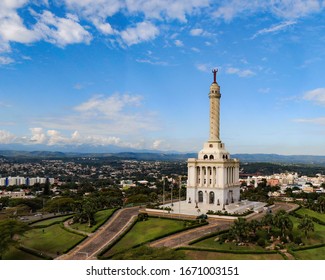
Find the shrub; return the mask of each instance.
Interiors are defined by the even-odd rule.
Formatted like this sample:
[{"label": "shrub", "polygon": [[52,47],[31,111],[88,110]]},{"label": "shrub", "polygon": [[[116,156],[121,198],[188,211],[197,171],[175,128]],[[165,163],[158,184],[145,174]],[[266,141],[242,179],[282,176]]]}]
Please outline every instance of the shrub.
[{"label": "shrub", "polygon": [[257,242],[258,245],[262,247],[264,247],[266,244],[266,242],[264,238],[260,237]]},{"label": "shrub", "polygon": [[300,244],[302,243],[302,240],[300,236],[296,236],[294,239],[294,243],[299,245]]}]

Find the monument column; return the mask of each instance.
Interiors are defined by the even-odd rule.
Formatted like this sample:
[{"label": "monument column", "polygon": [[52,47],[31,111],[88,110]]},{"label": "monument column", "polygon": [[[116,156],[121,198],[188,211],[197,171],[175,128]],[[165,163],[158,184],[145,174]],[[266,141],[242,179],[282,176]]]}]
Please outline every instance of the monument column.
[{"label": "monument column", "polygon": [[209,97],[210,101],[210,133],[209,142],[221,142],[219,132],[220,134],[220,100],[221,96],[220,91],[220,87],[216,81],[216,75],[218,71],[219,70],[213,70],[214,78],[214,80],[210,87]]}]

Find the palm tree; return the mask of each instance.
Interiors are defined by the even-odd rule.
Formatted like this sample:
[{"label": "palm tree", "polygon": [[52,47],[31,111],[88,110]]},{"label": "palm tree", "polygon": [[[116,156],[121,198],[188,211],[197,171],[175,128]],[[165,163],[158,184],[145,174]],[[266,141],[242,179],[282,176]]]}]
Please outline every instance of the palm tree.
[{"label": "palm tree", "polygon": [[323,213],[325,206],[325,197],[324,195],[319,197],[318,196],[317,202],[319,206],[320,213]]},{"label": "palm tree", "polygon": [[307,215],[304,215],[304,216],[301,220],[298,226],[298,228],[304,231],[305,235],[306,238],[308,234],[308,232],[313,231],[314,231],[314,224],[312,218]]},{"label": "palm tree", "polygon": [[237,241],[237,242],[241,242],[248,237],[249,231],[249,226],[245,219],[243,218],[238,218],[238,220],[235,220],[233,225],[230,230],[230,233],[233,234]]},{"label": "palm tree", "polygon": [[274,224],[280,229],[282,237],[284,237],[287,230],[292,230],[293,226],[293,224],[291,220],[285,210],[281,210],[275,215],[274,220]]},{"label": "palm tree", "polygon": [[268,213],[262,218],[262,224],[267,227],[268,231],[268,235],[270,232],[270,228],[271,230],[272,225],[274,225],[274,218],[272,214]]},{"label": "palm tree", "polygon": [[256,220],[252,220],[249,224],[249,227],[252,232],[253,232],[254,236],[256,235],[256,231],[260,228],[261,224],[260,222]]}]

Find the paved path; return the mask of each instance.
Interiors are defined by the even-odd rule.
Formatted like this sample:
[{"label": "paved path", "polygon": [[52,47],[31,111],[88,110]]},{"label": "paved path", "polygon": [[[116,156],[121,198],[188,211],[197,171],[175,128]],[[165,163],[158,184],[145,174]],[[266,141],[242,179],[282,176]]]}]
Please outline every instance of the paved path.
[{"label": "paved path", "polygon": [[96,257],[100,252],[103,249],[112,242],[123,232],[129,227],[135,218],[136,220],[139,210],[138,206],[131,208],[127,208],[116,211],[110,219],[94,233],[87,237],[84,241],[69,252],[57,258],[61,260],[83,260],[96,259]]},{"label": "paved path", "polygon": [[209,224],[201,227],[192,229],[171,235],[161,239],[151,242],[148,246],[155,247],[174,247],[172,248],[183,246],[187,246],[189,242],[203,236],[207,235],[211,233],[229,228],[233,222],[229,220],[208,218]]}]

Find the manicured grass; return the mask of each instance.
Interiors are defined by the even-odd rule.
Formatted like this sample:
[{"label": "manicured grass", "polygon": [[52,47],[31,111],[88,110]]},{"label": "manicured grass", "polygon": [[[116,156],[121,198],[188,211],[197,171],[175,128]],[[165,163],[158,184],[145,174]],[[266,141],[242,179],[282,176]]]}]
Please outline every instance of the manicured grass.
[{"label": "manicured grass", "polygon": [[314,224],[314,232],[309,232],[307,238],[306,238],[304,234],[298,227],[300,219],[299,219],[295,217],[290,217],[290,218],[293,222],[293,235],[296,236],[298,235],[301,236],[302,240],[305,245],[313,245],[318,244],[325,243],[325,226],[315,223]]},{"label": "manicured grass", "polygon": [[154,218],[150,218],[147,221],[137,222],[131,230],[114,246],[110,250],[104,254],[104,258],[132,247],[139,244],[155,239],[166,234],[172,233],[178,230],[185,228],[184,221]]},{"label": "manicured grass", "polygon": [[292,253],[295,257],[296,259],[303,260],[325,260],[325,247],[319,247],[321,248],[317,248],[305,250],[299,251],[295,251]]},{"label": "manicured grass", "polygon": [[7,251],[3,257],[4,260],[40,260],[42,259],[38,257],[23,251],[18,249],[14,247],[13,247],[8,251]]},{"label": "manicured grass", "polygon": [[234,254],[228,253],[210,252],[204,251],[184,250],[179,250],[184,252],[187,258],[187,259],[194,260],[283,260],[283,257],[279,254]]},{"label": "manicured grass", "polygon": [[224,250],[243,251],[251,251],[249,250],[256,251],[262,251],[265,249],[264,248],[257,245],[251,244],[248,246],[238,246],[234,243],[232,242],[224,243],[220,244],[219,241],[213,241],[217,238],[216,237],[212,237],[210,238],[209,238],[194,244],[191,246],[200,247],[204,247],[214,249]]},{"label": "manicured grass", "polygon": [[60,254],[72,247],[74,245],[81,241],[84,237],[67,231],[63,229],[57,224],[50,226],[43,229],[33,229],[26,232],[24,236],[21,240],[22,241],[22,245],[42,252],[53,257],[57,256],[57,251]]},{"label": "manicured grass", "polygon": [[104,209],[106,210],[102,210],[95,213],[95,219],[96,223],[94,226],[90,227],[89,227],[87,223],[82,224],[78,223],[73,224],[72,223],[71,228],[89,233],[96,231],[110,216],[114,213],[115,209]]},{"label": "manicured grass", "polygon": [[68,215],[64,216],[56,217],[49,219],[48,219],[34,223],[30,226],[44,226],[46,227],[58,222],[61,222],[65,220],[70,217],[72,217],[72,215]]},{"label": "manicured grass", "polygon": [[325,223],[325,214],[323,213],[324,214],[317,212],[316,212],[312,210],[304,208],[301,208],[297,210],[296,213],[303,216],[303,215],[307,214],[308,216],[316,218],[321,221]]}]

